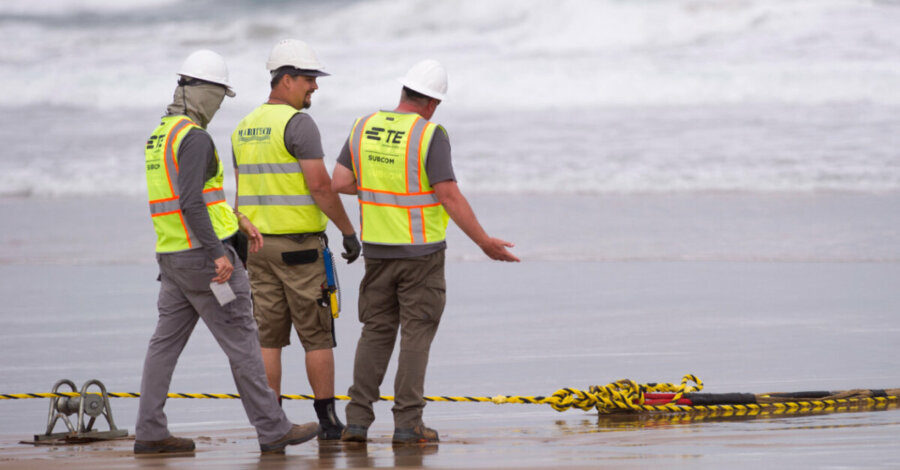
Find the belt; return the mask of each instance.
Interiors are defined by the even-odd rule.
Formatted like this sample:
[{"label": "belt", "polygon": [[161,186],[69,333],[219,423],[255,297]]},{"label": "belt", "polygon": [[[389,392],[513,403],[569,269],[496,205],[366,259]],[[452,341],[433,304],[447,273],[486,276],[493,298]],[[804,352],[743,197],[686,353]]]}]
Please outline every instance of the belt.
[{"label": "belt", "polygon": [[310,237],[314,236],[319,237],[325,237],[325,231],[321,232],[296,233],[290,234],[262,234],[266,237],[280,237],[285,238],[298,243],[303,243]]}]

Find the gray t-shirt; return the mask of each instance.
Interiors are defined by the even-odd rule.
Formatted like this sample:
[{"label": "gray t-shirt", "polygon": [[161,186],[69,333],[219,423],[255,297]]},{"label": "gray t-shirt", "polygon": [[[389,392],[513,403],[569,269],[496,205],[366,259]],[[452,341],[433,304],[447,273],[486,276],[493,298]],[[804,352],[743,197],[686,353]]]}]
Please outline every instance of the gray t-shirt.
[{"label": "gray t-shirt", "polygon": [[213,228],[203,196],[203,190],[205,182],[217,174],[218,168],[214,144],[211,137],[205,130],[193,128],[186,134],[179,147],[178,154],[178,174],[177,179],[180,192],[179,203],[186,223],[191,229],[196,238],[194,245],[198,242],[209,258],[214,260],[224,255],[225,251]]},{"label": "gray t-shirt", "polygon": [[288,122],[285,128],[284,138],[286,147],[289,153],[299,160],[304,159],[320,159],[324,158],[324,154],[319,129],[311,116],[303,111],[294,115]]},{"label": "gray t-shirt", "polygon": [[[451,150],[449,138],[442,126],[434,132],[425,163],[425,169],[430,185],[446,181],[456,181],[452,165]],[[394,246],[374,244],[363,242],[363,256],[371,258],[403,258],[423,256],[445,249],[447,242],[443,241],[439,243],[426,245],[408,245]],[[353,165],[348,139],[344,144],[336,162],[352,171]]]}]

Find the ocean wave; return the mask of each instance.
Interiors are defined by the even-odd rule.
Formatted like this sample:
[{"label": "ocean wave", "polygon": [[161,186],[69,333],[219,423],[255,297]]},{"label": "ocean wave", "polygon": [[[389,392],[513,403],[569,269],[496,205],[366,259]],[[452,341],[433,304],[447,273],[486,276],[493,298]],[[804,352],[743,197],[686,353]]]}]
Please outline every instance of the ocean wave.
[{"label": "ocean wave", "polygon": [[[221,52],[228,61],[237,98],[227,100],[210,128],[224,156],[232,126],[267,96],[269,89],[264,63],[271,46],[280,38],[293,36],[308,40],[333,75],[320,79],[311,113],[320,125],[329,159],[339,150],[353,116],[397,103],[398,77],[417,59],[434,56],[446,64],[450,73],[450,95],[435,117],[451,131],[456,172],[466,190],[488,192],[606,193],[724,191],[900,191],[900,167],[897,162],[896,111],[900,105],[900,2],[849,0],[561,0],[551,5],[541,0],[390,0],[360,1],[122,0],[111,6],[101,0],[28,2],[14,0],[0,3],[0,27],[13,42],[0,51],[0,137],[6,145],[0,160],[0,197],[144,194],[141,142],[173,93],[178,65],[190,51],[203,47]],[[39,140],[29,136],[33,128],[44,132]]]},{"label": "ocean wave", "polygon": [[[671,193],[715,191],[788,192],[842,191],[900,192],[900,163],[896,150],[900,144],[896,128],[897,106],[876,105],[731,105],[605,108],[601,110],[474,112],[442,103],[434,119],[447,127],[453,146],[453,165],[461,187],[472,192],[586,194],[603,193]],[[120,110],[99,113],[78,108],[0,108],[0,135],[7,151],[0,158],[0,197],[88,195],[144,196],[143,144],[165,105],[161,100],[157,112]],[[318,105],[309,111],[320,127],[328,169],[332,169],[353,118],[371,110],[339,112]],[[226,188],[232,189],[229,135],[242,116],[252,108],[227,103],[208,128],[226,165]],[[20,123],[37,123],[46,131],[42,139],[31,139]]]},{"label": "ocean wave", "polygon": [[191,50],[202,47],[215,49],[228,59],[240,103],[258,102],[268,91],[264,62],[272,43],[289,36],[304,38],[316,49],[333,76],[323,80],[320,98],[331,106],[347,108],[394,99],[397,76],[418,59],[431,56],[444,61],[450,72],[450,103],[467,108],[535,109],[621,105],[665,105],[775,102],[813,104],[840,102],[900,103],[900,37],[895,32],[900,16],[897,2],[849,0],[678,0],[668,1],[562,0],[551,5],[540,0],[449,0],[438,2],[415,0],[339,1],[335,2],[132,0],[118,2],[49,0],[45,2],[11,1],[0,4],[0,24],[14,43],[0,53],[0,86],[17,91],[0,96],[0,106],[59,105],[104,109],[153,106],[172,89],[176,67]]}]

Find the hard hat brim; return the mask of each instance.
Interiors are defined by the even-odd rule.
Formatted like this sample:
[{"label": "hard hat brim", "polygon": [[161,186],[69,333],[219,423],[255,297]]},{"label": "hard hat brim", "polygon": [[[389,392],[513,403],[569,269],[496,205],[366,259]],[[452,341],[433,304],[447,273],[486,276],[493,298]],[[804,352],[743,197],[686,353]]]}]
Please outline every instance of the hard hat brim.
[{"label": "hard hat brim", "polygon": [[282,69],[287,69],[288,67],[292,67],[287,71],[283,72],[294,76],[299,76],[320,77],[329,76],[332,74],[316,69],[305,69],[289,66],[283,66],[269,72],[273,78],[278,74],[282,72]]},{"label": "hard hat brim", "polygon": [[440,93],[433,90],[428,89],[427,87],[416,84],[409,81],[405,77],[401,77],[396,80],[405,87],[429,97],[437,100],[442,101],[446,98],[446,93]]},{"label": "hard hat brim", "polygon": [[179,72],[177,75],[185,80],[189,79],[191,80],[195,80],[202,83],[208,83],[211,85],[216,85],[221,87],[225,89],[225,96],[232,98],[236,96],[230,85],[223,83],[196,77],[183,73]]},{"label": "hard hat brim", "polygon": [[207,79],[196,77],[192,75],[181,72],[178,72],[176,75],[185,79],[189,79],[220,86],[225,88],[225,95],[229,97],[234,97],[237,95],[233,90],[229,84],[224,83]]}]

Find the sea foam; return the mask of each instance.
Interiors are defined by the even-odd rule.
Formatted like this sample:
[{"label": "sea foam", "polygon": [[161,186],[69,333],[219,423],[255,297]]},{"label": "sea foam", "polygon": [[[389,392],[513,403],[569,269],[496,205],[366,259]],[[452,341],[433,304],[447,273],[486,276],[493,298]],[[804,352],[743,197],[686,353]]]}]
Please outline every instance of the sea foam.
[{"label": "sea foam", "polygon": [[143,195],[142,143],[171,97],[180,63],[193,49],[210,48],[226,57],[237,97],[226,101],[209,129],[227,163],[230,159],[229,135],[238,119],[266,99],[269,89],[265,60],[273,44],[284,37],[298,37],[311,44],[332,76],[320,78],[310,111],[321,128],[330,167],[355,116],[396,104],[400,77],[413,63],[428,56],[442,61],[449,71],[449,95],[434,118],[450,129],[456,173],[466,189],[501,192],[838,191],[900,191],[900,143],[894,126],[900,99],[900,2],[849,0],[560,0],[551,4],[542,0],[392,0],[356,1],[122,0],[117,2],[48,0],[39,2],[14,0],[0,3],[0,26],[11,43],[0,51],[0,137],[0,196],[99,194]]},{"label": "sea foam", "polygon": [[900,19],[898,3],[849,0],[678,0],[668,1],[562,0],[551,4],[538,0],[448,0],[437,2],[406,0],[351,2],[180,2],[172,0],[133,0],[109,3],[93,1],[4,2],[0,7],[0,23],[13,44],[0,52],[0,85],[17,91],[0,96],[0,106],[61,105],[102,109],[153,106],[172,89],[175,71],[188,52],[205,46],[226,56],[240,103],[254,102],[267,91],[265,56],[278,39],[297,36],[312,44],[331,73],[320,99],[332,106],[349,108],[394,98],[395,79],[420,58],[433,57],[445,62],[450,72],[450,98],[456,107],[530,109],[619,105],[668,105],[764,102],[811,104],[866,101],[900,105],[900,37],[895,32]]}]

